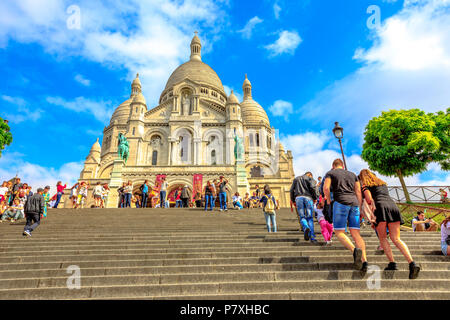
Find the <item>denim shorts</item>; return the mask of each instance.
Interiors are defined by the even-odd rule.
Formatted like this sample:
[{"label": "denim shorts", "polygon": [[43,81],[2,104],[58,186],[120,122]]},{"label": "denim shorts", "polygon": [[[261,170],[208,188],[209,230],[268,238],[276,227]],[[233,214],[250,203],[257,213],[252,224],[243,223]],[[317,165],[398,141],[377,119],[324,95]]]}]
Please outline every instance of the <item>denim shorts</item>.
[{"label": "denim shorts", "polygon": [[345,230],[348,222],[348,227],[351,229],[360,229],[360,211],[359,206],[349,206],[341,204],[335,201],[333,205],[333,225],[335,230]]},{"label": "denim shorts", "polygon": [[448,244],[447,245],[446,241],[442,241],[441,244],[441,248],[444,255],[445,256],[447,256]]}]

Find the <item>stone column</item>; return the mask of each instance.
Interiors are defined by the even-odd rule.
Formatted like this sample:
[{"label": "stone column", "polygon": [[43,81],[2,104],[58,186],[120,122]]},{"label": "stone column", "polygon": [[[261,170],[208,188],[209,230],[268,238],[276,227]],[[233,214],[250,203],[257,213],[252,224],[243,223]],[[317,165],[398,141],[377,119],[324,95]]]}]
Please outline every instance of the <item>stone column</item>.
[{"label": "stone column", "polygon": [[245,164],[244,160],[237,160],[236,163],[235,167],[236,173],[236,186],[237,190],[241,195],[245,195],[245,193],[250,193],[250,187],[247,176],[247,172],[245,168]]},{"label": "stone column", "polygon": [[201,144],[202,140],[199,138],[195,138],[194,141],[194,153],[195,151],[194,158],[194,163],[195,165],[199,165],[201,162],[202,157],[201,152]]},{"label": "stone column", "polygon": [[172,165],[172,141],[169,140],[168,143],[168,148],[169,146],[168,153],[168,164],[169,166]]}]

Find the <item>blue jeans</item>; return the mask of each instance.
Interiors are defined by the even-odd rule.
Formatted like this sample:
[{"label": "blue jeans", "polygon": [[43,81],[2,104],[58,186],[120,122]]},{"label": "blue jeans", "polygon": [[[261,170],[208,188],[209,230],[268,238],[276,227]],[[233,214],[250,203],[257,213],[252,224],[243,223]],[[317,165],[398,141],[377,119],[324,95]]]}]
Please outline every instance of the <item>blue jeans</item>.
[{"label": "blue jeans", "polygon": [[181,209],[182,205],[182,200],[176,200],[176,207],[175,205],[176,208],[180,207]]},{"label": "blue jeans", "polygon": [[217,196],[216,198],[216,196],[212,196],[212,207],[215,208],[215,204]]},{"label": "blue jeans", "polygon": [[295,199],[298,213],[300,220],[301,225],[304,231],[306,231],[306,229],[310,229],[310,236],[311,240],[315,240],[314,226],[313,215],[314,210],[313,205],[313,200],[312,200],[308,198],[299,196]]},{"label": "blue jeans", "polygon": [[210,209],[212,212],[213,206],[213,196],[211,195],[206,194],[205,197],[205,209],[204,209],[206,212],[208,205],[208,201],[210,205]]},{"label": "blue jeans", "polygon": [[63,193],[62,192],[58,192],[57,194],[57,198],[55,204],[53,208],[57,208],[61,199]]},{"label": "blue jeans", "polygon": [[142,198],[142,208],[146,208],[147,204],[148,197],[148,193],[143,193]]},{"label": "blue jeans", "polygon": [[219,193],[220,209],[226,210],[224,209],[227,209],[227,205],[226,200],[227,197],[226,192],[221,192]]},{"label": "blue jeans", "polygon": [[237,202],[233,203],[234,207],[240,207],[238,208],[243,209],[243,207],[240,202]]},{"label": "blue jeans", "polygon": [[24,228],[24,231],[28,231],[31,232],[37,228],[40,224],[40,214],[38,213],[27,213],[26,216],[26,224]]},{"label": "blue jeans", "polygon": [[131,207],[131,200],[132,194],[130,193],[125,193],[124,196],[124,206],[122,207]]},{"label": "blue jeans", "polygon": [[266,225],[267,225],[268,232],[277,232],[276,218],[276,214],[270,214],[264,213],[266,221]]},{"label": "blue jeans", "polygon": [[350,229],[355,229],[360,230],[360,211],[359,206],[350,206],[341,204],[334,200],[333,209],[333,225],[335,230],[346,230],[347,224]]},{"label": "blue jeans", "polygon": [[160,206],[161,208],[165,208],[166,206],[166,191],[160,191]]}]

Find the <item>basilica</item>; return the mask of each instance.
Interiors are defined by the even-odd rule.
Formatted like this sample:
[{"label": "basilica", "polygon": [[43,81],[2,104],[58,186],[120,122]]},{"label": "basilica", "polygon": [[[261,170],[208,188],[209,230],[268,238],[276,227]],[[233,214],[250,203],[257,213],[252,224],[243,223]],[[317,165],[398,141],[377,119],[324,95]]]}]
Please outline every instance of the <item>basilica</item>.
[{"label": "basilica", "polygon": [[[98,181],[110,184],[111,190],[108,207],[117,207],[116,198],[117,189],[123,182],[131,180],[136,190],[147,179],[153,187],[159,176],[164,175],[169,185],[168,194],[181,186],[187,185],[193,192],[198,182],[202,186],[222,175],[229,181],[229,199],[237,191],[243,198],[248,191],[251,195],[256,185],[262,186],[269,184],[275,196],[283,207],[289,206],[289,191],[294,175],[292,156],[290,151],[285,151],[264,109],[253,99],[251,83],[246,74],[243,84],[243,102],[239,100],[233,92],[228,96],[219,77],[211,67],[202,61],[201,51],[202,45],[199,37],[195,34],[190,46],[191,53],[190,60],[180,66],[171,74],[159,99],[159,106],[149,109],[143,94],[138,74],[132,83],[130,98],[116,108],[108,125],[104,128],[102,143],[97,140],[86,159],[79,181],[87,181],[93,187]],[[129,145],[129,157],[125,163],[118,158],[118,137],[120,132],[125,136]],[[235,152],[236,135],[243,143],[244,154],[237,159]]]}]

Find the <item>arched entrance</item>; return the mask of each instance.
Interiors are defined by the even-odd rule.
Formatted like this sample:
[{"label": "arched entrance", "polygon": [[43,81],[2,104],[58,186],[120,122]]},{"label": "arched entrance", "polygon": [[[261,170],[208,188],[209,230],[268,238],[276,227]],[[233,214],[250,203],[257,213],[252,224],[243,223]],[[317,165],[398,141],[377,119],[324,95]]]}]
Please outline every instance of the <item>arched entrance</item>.
[{"label": "arched entrance", "polygon": [[[180,183],[176,183],[174,184],[169,185],[168,190],[168,194],[167,199],[169,200],[170,206],[171,207],[175,207],[176,203],[175,194],[178,189],[180,193],[186,184]],[[191,197],[192,199],[192,188],[193,187],[189,186],[188,187]]]}]

